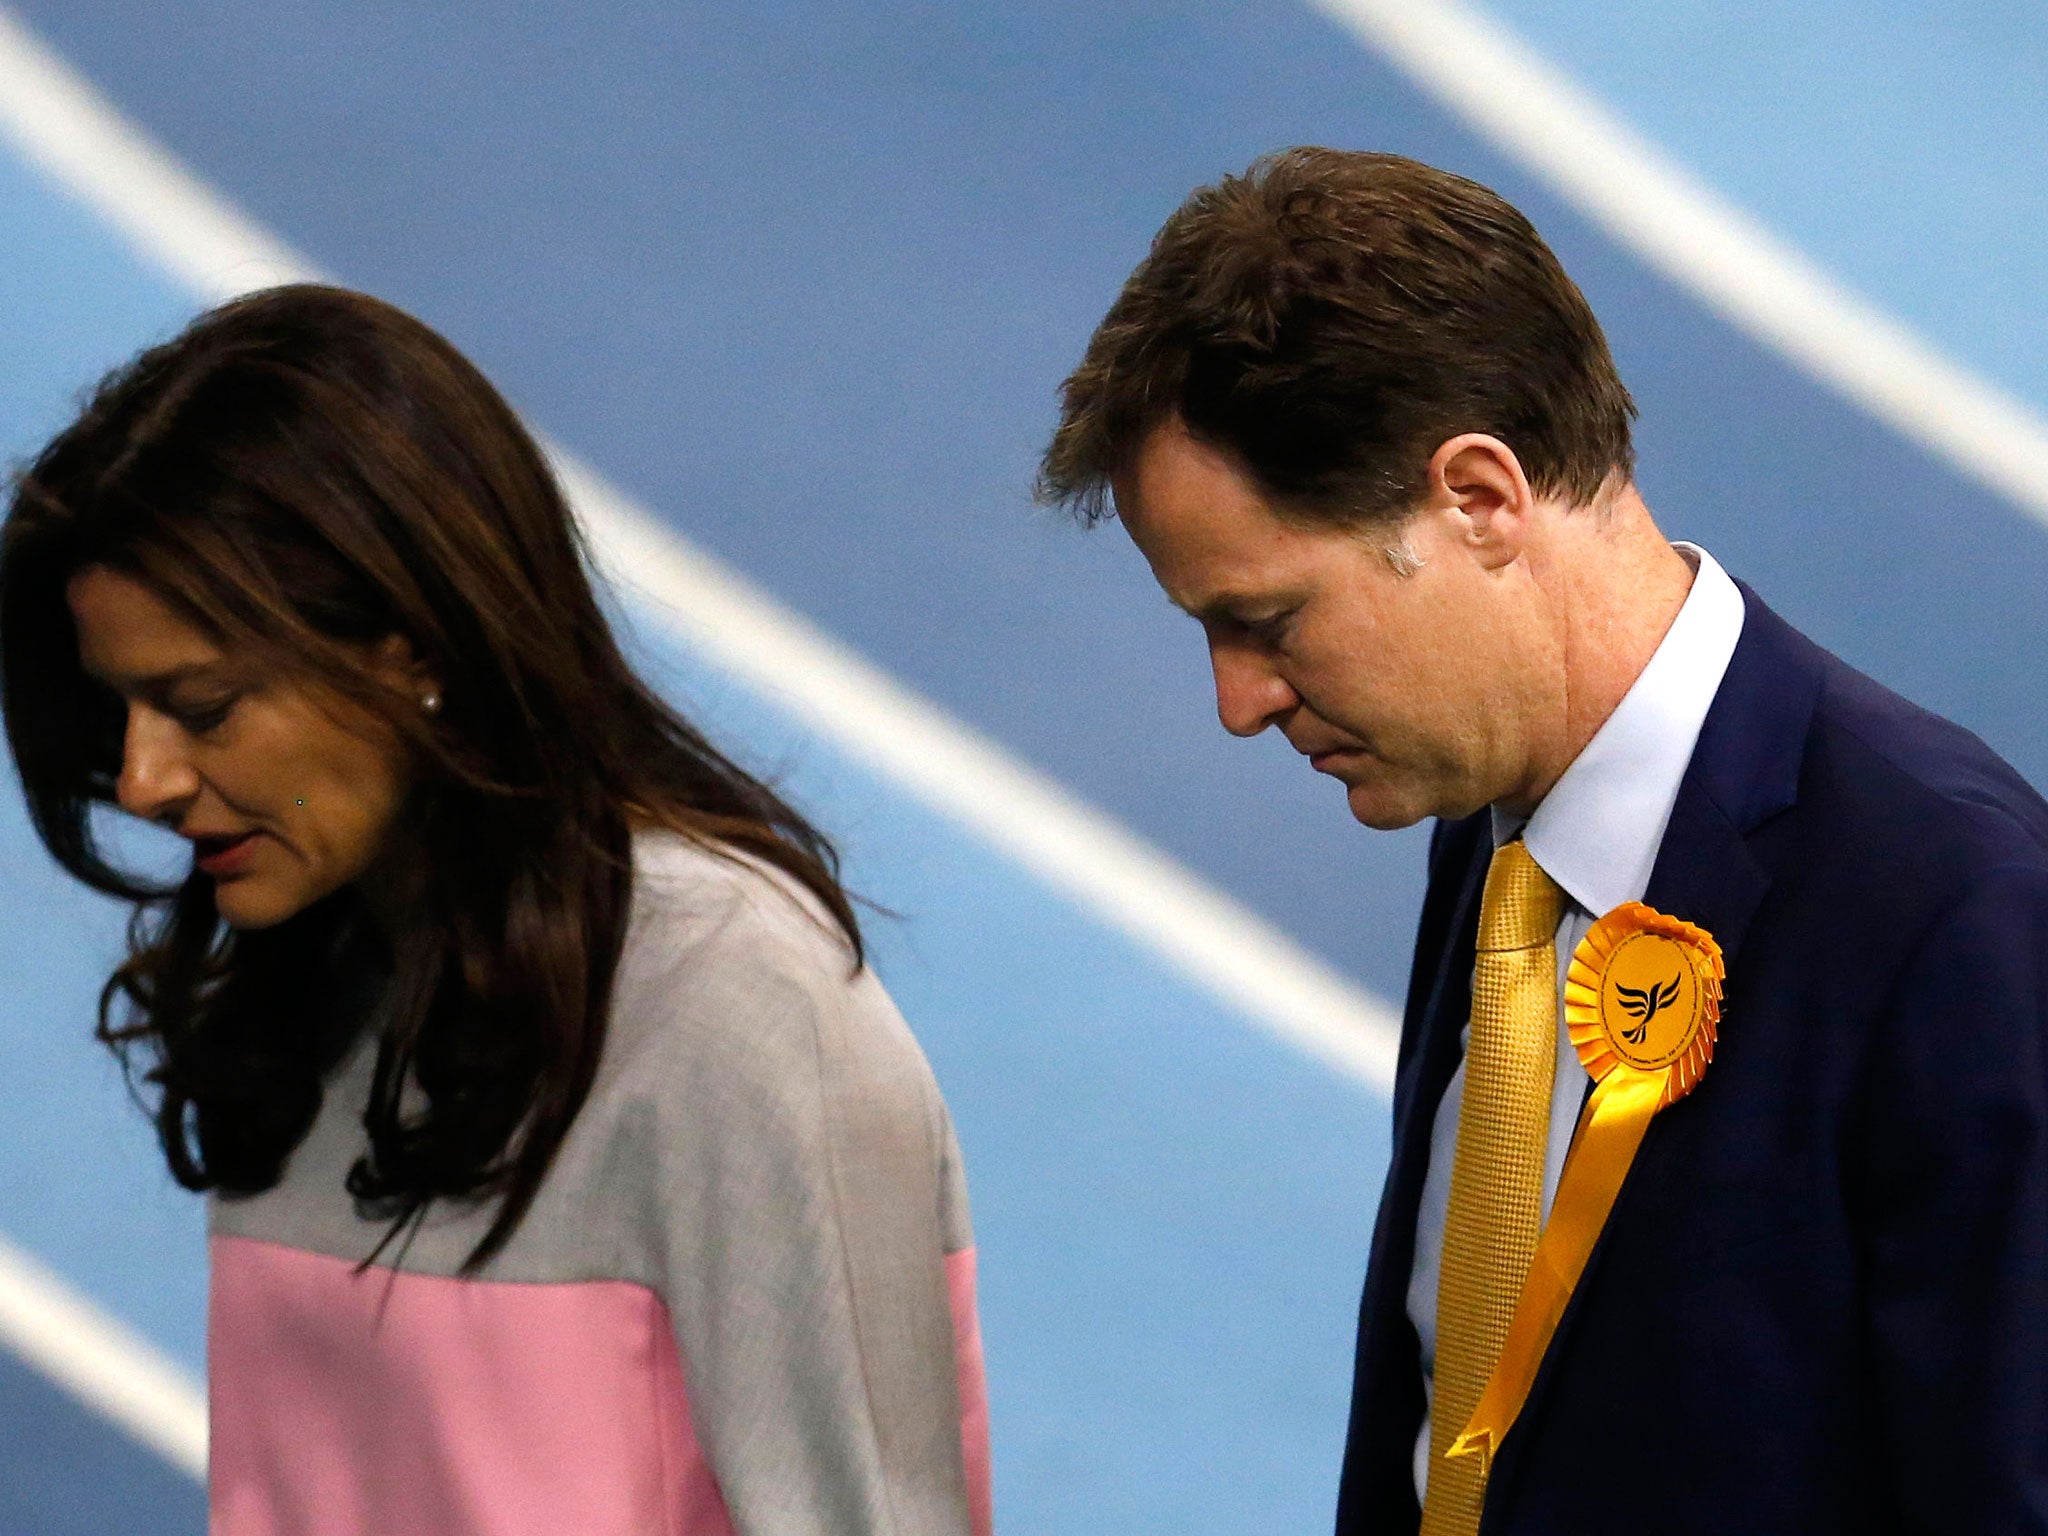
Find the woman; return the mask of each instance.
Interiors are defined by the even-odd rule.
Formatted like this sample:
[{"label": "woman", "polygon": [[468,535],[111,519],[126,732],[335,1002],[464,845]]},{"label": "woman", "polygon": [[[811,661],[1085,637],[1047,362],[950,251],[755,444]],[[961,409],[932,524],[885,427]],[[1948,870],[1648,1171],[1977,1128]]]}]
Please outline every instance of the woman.
[{"label": "woman", "polygon": [[[131,953],[104,990],[99,1034],[154,1086],[157,1129],[175,1177],[211,1195],[211,1495],[215,1536],[285,1533],[960,1533],[988,1530],[986,1423],[964,1186],[948,1118],[917,1044],[863,962],[859,929],[825,840],[649,691],[620,655],[593,594],[577,530],[538,450],[492,387],[444,339],[383,303],[336,289],[294,285],[229,303],[116,373],[22,476],[0,543],[0,670],[7,731],[39,836],[73,876],[137,904]],[[105,802],[192,840],[192,871],[167,888],[113,866],[94,837],[92,808]]]}]

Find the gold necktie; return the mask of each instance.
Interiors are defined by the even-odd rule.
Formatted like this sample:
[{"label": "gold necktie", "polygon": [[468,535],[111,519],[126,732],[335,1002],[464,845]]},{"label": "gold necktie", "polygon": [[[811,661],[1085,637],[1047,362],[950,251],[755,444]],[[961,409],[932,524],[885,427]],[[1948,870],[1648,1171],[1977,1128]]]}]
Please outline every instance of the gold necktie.
[{"label": "gold necktie", "polygon": [[1555,939],[1564,895],[1517,839],[1494,852],[1485,884],[1479,923],[1470,1033],[1439,1281],[1430,1460],[1421,1536],[1472,1536],[1479,1528],[1486,1481],[1485,1455],[1469,1454],[1448,1461],[1444,1454],[1465,1427],[1495,1366],[1539,1237],[1542,1182],[1556,1054],[1558,984]]}]

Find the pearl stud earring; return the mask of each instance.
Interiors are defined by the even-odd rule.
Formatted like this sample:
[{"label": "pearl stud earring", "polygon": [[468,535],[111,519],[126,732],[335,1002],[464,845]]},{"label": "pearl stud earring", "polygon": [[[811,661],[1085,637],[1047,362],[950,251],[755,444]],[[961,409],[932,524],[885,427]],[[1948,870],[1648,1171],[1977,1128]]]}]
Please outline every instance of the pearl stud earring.
[{"label": "pearl stud earring", "polygon": [[441,706],[441,697],[437,691],[429,691],[421,697],[420,703],[424,711],[430,714],[437,713]]}]

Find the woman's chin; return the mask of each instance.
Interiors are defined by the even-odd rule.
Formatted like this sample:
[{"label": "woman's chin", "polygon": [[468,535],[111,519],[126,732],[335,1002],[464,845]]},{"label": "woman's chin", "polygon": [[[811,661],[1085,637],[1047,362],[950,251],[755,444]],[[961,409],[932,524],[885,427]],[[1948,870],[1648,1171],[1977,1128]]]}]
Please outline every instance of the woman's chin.
[{"label": "woman's chin", "polygon": [[258,931],[281,923],[309,905],[299,892],[282,889],[277,883],[246,877],[236,880],[218,882],[214,904],[222,920],[230,927],[240,931]]}]

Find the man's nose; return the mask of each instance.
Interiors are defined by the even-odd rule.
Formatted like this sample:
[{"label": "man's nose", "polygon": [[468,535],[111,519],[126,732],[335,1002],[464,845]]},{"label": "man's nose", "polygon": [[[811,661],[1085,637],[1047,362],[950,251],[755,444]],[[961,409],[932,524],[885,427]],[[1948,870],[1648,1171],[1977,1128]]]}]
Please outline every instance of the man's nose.
[{"label": "man's nose", "polygon": [[1219,719],[1226,730],[1242,738],[1255,736],[1299,704],[1299,696],[1266,659],[1233,647],[1212,645],[1211,654]]},{"label": "man's nose", "polygon": [[171,820],[199,791],[199,777],[186,755],[182,732],[173,721],[145,707],[130,707],[125,731],[121,769],[116,786],[116,801],[127,813],[151,822]]}]

